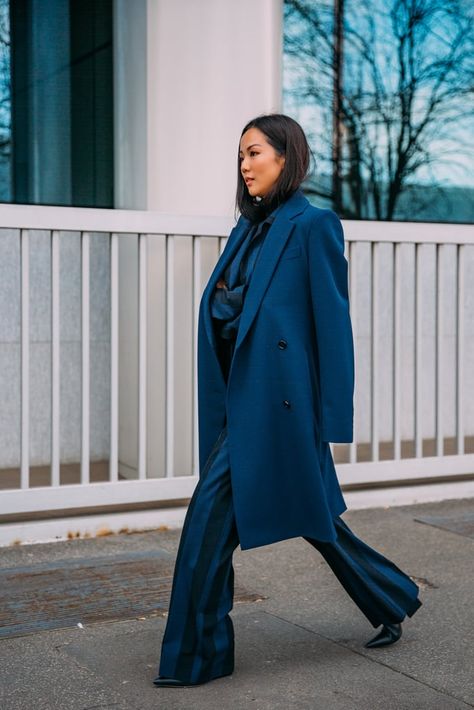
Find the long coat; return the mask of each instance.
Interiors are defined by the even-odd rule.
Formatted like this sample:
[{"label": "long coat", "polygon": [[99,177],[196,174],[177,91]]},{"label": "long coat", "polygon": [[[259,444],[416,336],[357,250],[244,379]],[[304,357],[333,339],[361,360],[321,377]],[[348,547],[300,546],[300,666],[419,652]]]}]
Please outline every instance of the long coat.
[{"label": "long coat", "polygon": [[226,421],[234,508],[241,549],[247,549],[294,537],[305,536],[327,541],[336,540],[333,518],[347,509],[337,479],[329,442],[351,442],[353,438],[354,353],[348,294],[347,261],[344,255],[344,237],[341,222],[332,210],[313,207],[299,188],[280,208],[265,238],[245,298],[232,362],[226,385],[218,358],[211,313],[211,301],[216,284],[239,247],[249,227],[249,221],[241,216],[232,231],[204,290],[200,303],[198,329],[198,397],[200,470],[201,472]]}]

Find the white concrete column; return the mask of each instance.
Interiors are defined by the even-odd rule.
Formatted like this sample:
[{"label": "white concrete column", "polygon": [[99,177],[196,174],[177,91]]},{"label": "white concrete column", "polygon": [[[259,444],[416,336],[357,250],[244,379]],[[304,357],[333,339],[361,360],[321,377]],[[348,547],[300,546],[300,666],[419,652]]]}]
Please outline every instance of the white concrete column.
[{"label": "white concrete column", "polygon": [[238,139],[244,123],[258,113],[281,110],[282,36],[282,0],[133,0],[115,0],[115,11],[116,191],[116,207],[142,208],[181,213],[232,215],[236,182],[236,162]]},{"label": "white concrete column", "polygon": [[[242,128],[249,119],[263,112],[279,111],[281,106],[282,26],[282,0],[116,0],[114,7],[114,77],[115,207],[156,210],[171,213],[232,216],[234,212],[238,142]],[[119,468],[121,475],[136,477],[138,418],[137,241],[120,239],[119,384]],[[148,312],[153,315],[148,328],[148,363],[147,382],[149,427],[147,476],[165,476],[163,404],[166,390],[165,369],[166,355],[164,270],[165,244],[155,239],[148,252]],[[176,403],[174,437],[180,444],[170,465],[174,473],[190,473],[191,418],[186,414],[192,406],[190,366],[192,351],[192,315],[189,311],[189,342],[174,341],[176,356]],[[191,246],[180,242],[174,251],[172,270],[177,283],[190,283]]]},{"label": "white concrete column", "polygon": [[147,209],[147,69],[146,57],[147,43],[147,0],[114,0],[113,15],[114,116],[114,203],[116,208]]}]

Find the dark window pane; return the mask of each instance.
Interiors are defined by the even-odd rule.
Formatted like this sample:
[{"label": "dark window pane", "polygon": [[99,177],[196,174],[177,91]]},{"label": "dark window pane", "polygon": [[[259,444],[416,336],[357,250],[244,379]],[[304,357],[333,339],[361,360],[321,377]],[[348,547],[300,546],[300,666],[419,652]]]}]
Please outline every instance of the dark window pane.
[{"label": "dark window pane", "polygon": [[0,100],[1,104],[0,125],[0,194],[3,201],[40,204],[109,207],[113,207],[113,83],[112,50],[112,0],[50,0],[41,3],[30,0],[0,0]]},{"label": "dark window pane", "polygon": [[472,89],[474,74],[473,4],[465,0],[429,0],[419,1],[381,0],[284,0],[284,110],[301,122],[308,134],[316,159],[316,169],[304,189],[315,204],[332,207],[342,217],[361,219],[474,222],[473,127]]},{"label": "dark window pane", "polygon": [[0,0],[0,201],[11,201],[11,111],[10,88],[10,34],[9,11],[9,3],[5,0]]}]

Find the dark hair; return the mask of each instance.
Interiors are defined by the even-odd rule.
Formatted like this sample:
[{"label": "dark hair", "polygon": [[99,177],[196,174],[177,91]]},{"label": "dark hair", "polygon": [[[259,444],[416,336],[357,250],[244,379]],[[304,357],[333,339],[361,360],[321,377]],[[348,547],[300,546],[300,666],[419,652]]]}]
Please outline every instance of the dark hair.
[{"label": "dark hair", "polygon": [[304,132],[300,124],[287,115],[274,113],[258,115],[244,126],[240,138],[252,127],[260,130],[279,155],[285,155],[285,161],[281,174],[269,192],[259,201],[250,195],[240,170],[240,139],[239,140],[237,188],[236,197],[236,209],[245,217],[254,222],[262,220],[279,205],[287,199],[296,191],[307,176],[310,163],[311,150]]}]

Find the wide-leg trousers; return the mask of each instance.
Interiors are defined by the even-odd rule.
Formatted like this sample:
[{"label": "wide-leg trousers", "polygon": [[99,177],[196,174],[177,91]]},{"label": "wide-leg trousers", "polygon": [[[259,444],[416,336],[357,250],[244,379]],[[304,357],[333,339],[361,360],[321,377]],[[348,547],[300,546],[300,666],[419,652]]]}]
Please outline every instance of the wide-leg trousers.
[{"label": "wide-leg trousers", "polygon": [[[232,555],[239,543],[233,506],[226,426],[220,434],[202,471],[188,508],[181,536],[175,565],[169,610],[161,651],[159,675],[178,679],[192,683],[203,682],[232,673],[234,666],[234,629],[229,613],[233,607],[234,579]],[[376,627],[384,623],[399,623],[408,615],[412,616],[420,605],[417,585],[392,562],[356,537],[344,521],[338,516],[335,520],[338,539],[334,542],[322,542],[308,537],[304,538],[321,553],[345,589],[372,625]]]}]

